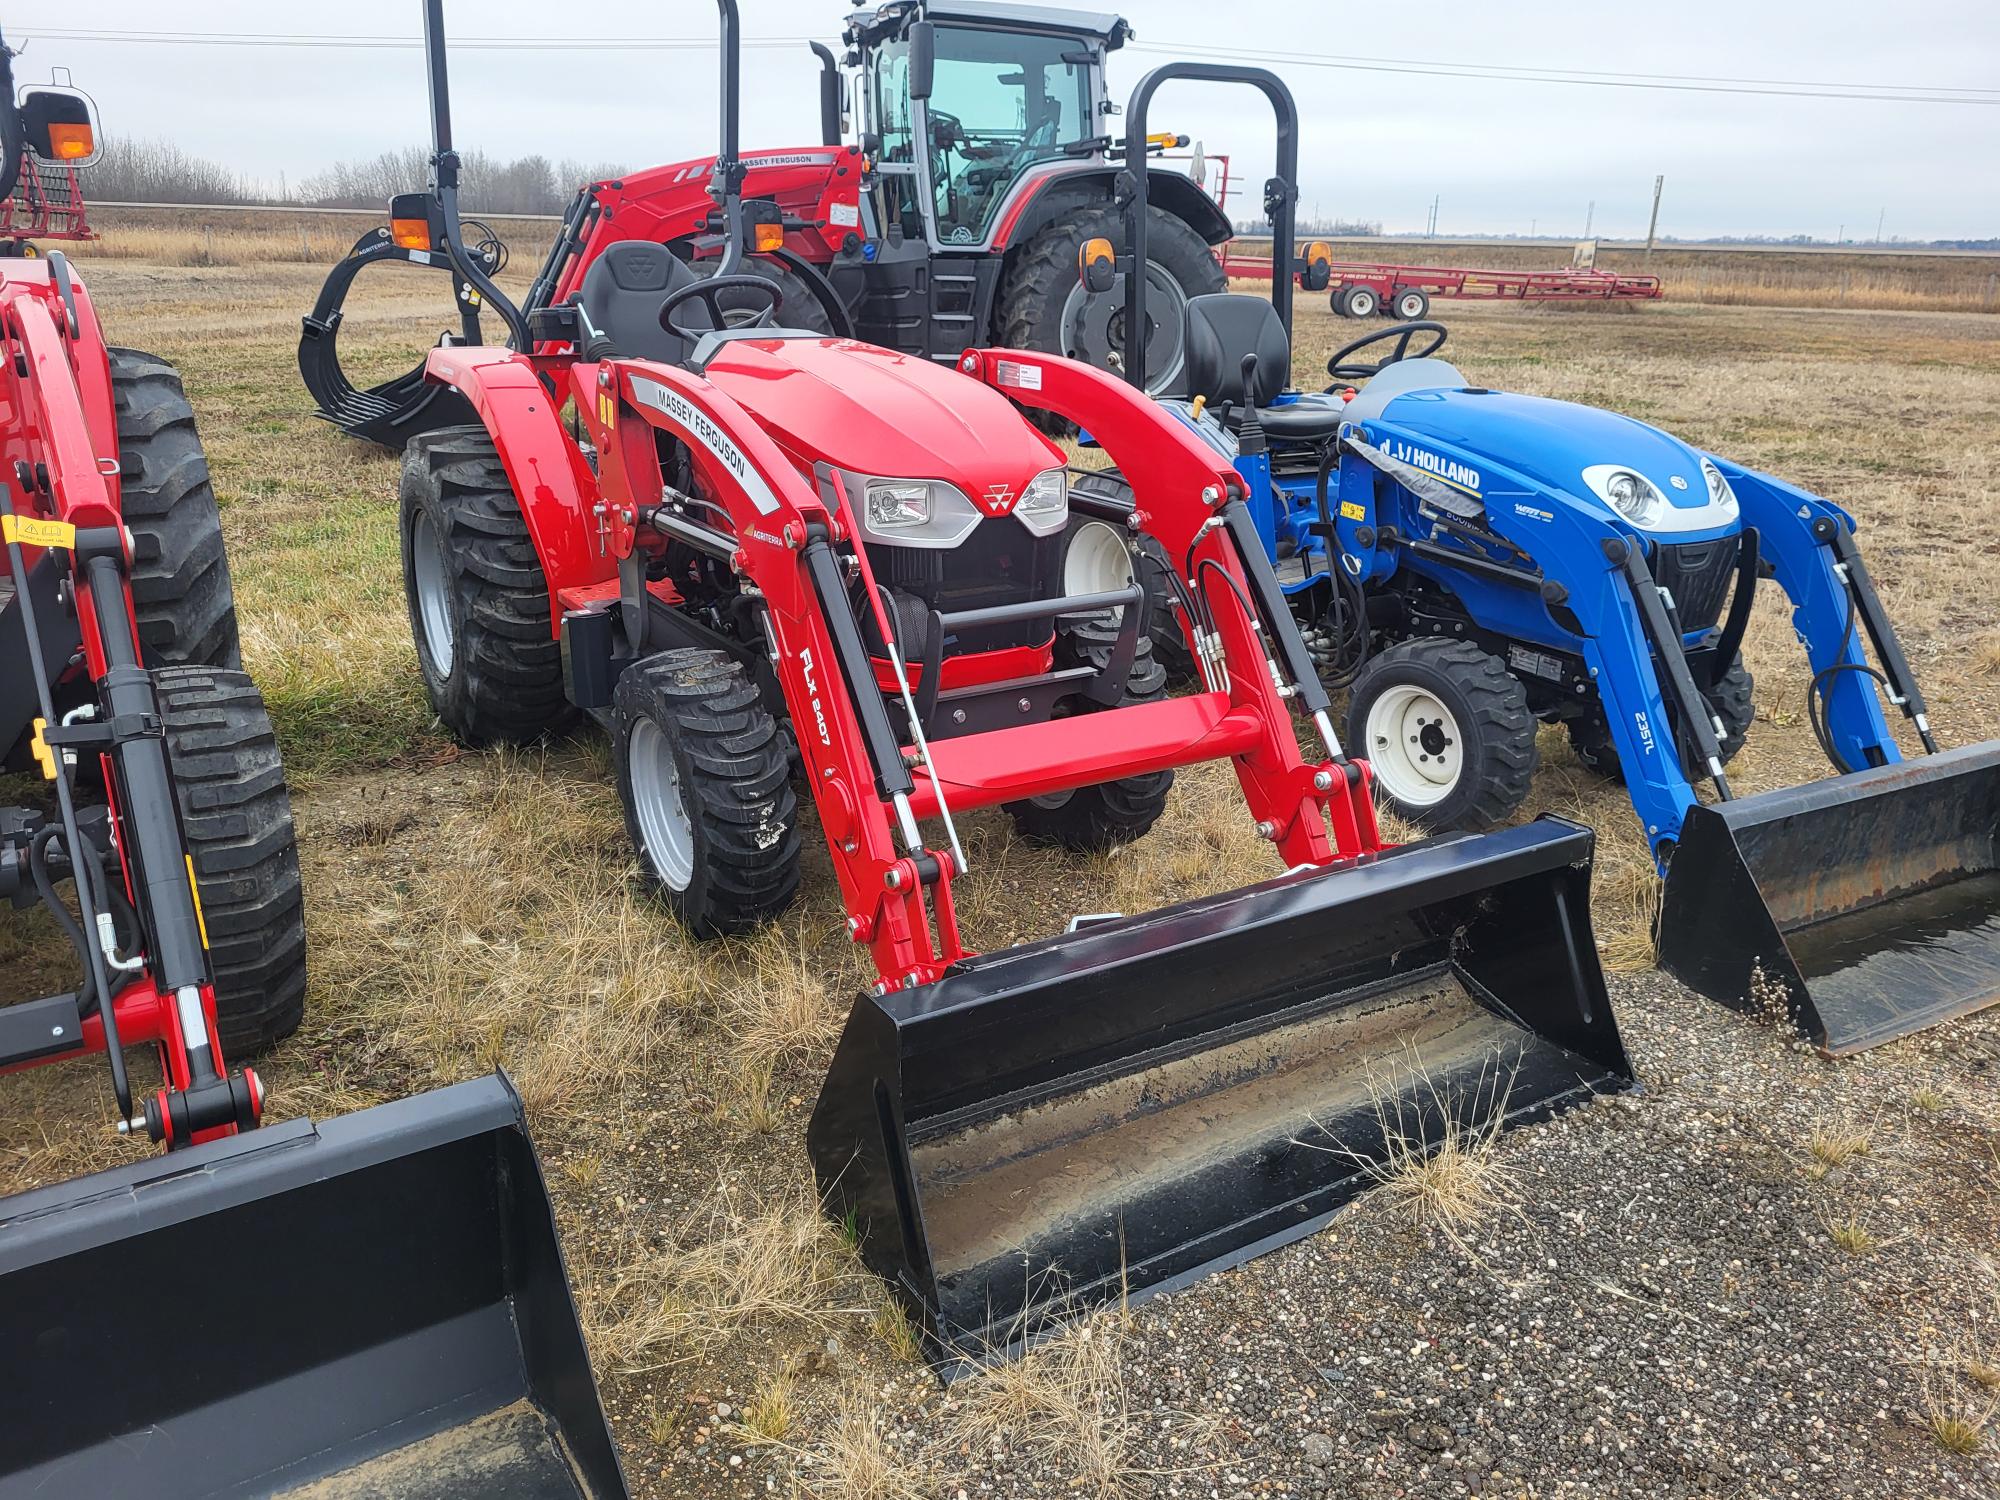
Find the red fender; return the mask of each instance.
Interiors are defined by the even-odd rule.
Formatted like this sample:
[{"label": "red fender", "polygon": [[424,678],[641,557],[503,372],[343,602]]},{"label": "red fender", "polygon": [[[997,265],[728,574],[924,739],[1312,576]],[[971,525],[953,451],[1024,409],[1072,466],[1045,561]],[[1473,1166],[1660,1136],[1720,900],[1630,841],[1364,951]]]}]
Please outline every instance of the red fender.
[{"label": "red fender", "polygon": [[469,402],[490,434],[518,501],[549,586],[552,635],[561,627],[558,595],[562,590],[603,583],[616,577],[616,566],[595,508],[601,498],[596,478],[561,420],[559,401],[551,396],[528,357],[500,347],[444,346],[432,349],[426,359],[426,378],[451,388]]}]

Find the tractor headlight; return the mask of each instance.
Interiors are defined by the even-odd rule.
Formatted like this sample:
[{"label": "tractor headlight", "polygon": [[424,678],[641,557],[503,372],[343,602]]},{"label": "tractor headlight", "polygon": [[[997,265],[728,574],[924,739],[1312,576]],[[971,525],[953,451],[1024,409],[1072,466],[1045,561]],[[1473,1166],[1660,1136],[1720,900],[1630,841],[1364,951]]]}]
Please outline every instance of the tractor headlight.
[{"label": "tractor headlight", "polygon": [[1701,467],[1707,483],[1711,504],[1718,506],[1726,517],[1733,519],[1739,514],[1739,504],[1727,479],[1713,462],[1704,457],[1701,461]]},{"label": "tractor headlight", "polygon": [[1596,465],[1584,470],[1582,477],[1593,493],[1636,527],[1646,529],[1656,524],[1667,509],[1667,503],[1657,487],[1637,471],[1618,465]]},{"label": "tractor headlight", "polygon": [[974,505],[958,487],[939,480],[876,477],[843,473],[850,514],[857,518],[860,532],[870,541],[902,547],[943,549],[958,546],[982,518]]},{"label": "tractor headlight", "polygon": [[1039,473],[1024,489],[1013,512],[1033,535],[1046,536],[1062,529],[1068,521],[1067,474],[1066,469],[1056,468]]},{"label": "tractor headlight", "polygon": [[930,484],[920,481],[870,480],[866,486],[867,528],[880,531],[921,526],[928,522],[931,514]]}]

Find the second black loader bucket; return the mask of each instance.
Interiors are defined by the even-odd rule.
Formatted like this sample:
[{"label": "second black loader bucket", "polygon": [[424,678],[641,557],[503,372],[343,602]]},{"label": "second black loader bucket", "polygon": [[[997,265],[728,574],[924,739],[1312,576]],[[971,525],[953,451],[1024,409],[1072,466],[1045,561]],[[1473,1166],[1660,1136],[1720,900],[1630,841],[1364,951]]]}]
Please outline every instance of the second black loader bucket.
[{"label": "second black loader bucket", "polygon": [[1046,1320],[1096,1301],[1172,1288],[1307,1234],[1377,1178],[1393,1155],[1435,1147],[1450,1129],[1524,1123],[1633,1082],[1594,948],[1588,905],[1593,840],[1589,830],[1551,819],[1485,836],[1446,837],[977,957],[923,988],[861,998],[850,1015],[808,1132],[827,1211],[858,1229],[863,1257],[918,1314],[933,1360],[946,1365],[998,1356],[1038,1337]]},{"label": "second black loader bucket", "polygon": [[582,1341],[539,1169],[513,1088],[499,1075],[326,1121],[291,1121],[0,1200],[0,1359],[7,1395],[0,1407],[0,1497],[144,1495],[159,1500],[268,1495],[373,1500],[621,1500],[626,1492]]},{"label": "second black loader bucket", "polygon": [[1667,875],[1657,943],[1661,967],[1698,992],[1737,1009],[1765,1002],[1789,1010],[1801,1031],[1829,1056],[1855,1052],[2000,1000],[2000,740],[1690,810]]}]

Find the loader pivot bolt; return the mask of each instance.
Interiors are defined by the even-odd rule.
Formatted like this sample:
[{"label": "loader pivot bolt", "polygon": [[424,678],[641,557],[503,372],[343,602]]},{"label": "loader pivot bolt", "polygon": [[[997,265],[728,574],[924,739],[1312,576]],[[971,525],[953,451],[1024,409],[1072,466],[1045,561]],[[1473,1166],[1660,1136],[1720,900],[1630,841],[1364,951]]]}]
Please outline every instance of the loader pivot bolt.
[{"label": "loader pivot bolt", "polygon": [[899,865],[890,867],[885,874],[885,887],[891,891],[899,891],[904,883],[903,868]]},{"label": "loader pivot bolt", "polygon": [[1201,499],[1206,505],[1213,507],[1222,502],[1222,492],[1219,487],[1211,485],[1205,487],[1201,492]]},{"label": "loader pivot bolt", "polygon": [[1334,783],[1334,778],[1331,772],[1326,770],[1322,770],[1314,773],[1313,782],[1314,789],[1321,792],[1331,791]]},{"label": "loader pivot bolt", "polygon": [[1268,841],[1275,840],[1277,833],[1277,825],[1271,820],[1259,820],[1255,826],[1257,836]]}]

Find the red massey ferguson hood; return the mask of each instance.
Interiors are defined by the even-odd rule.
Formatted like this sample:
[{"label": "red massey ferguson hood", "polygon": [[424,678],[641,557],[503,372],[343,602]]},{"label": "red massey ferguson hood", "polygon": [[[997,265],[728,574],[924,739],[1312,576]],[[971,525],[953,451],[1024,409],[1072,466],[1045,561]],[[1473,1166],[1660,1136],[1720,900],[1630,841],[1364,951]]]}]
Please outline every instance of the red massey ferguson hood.
[{"label": "red massey ferguson hood", "polygon": [[949,367],[849,339],[796,338],[732,340],[708,364],[704,375],[757,418],[806,474],[819,459],[866,476],[943,480],[954,484],[987,514],[1008,514],[1023,488],[1037,473],[1065,464],[1065,455],[996,390]]}]

